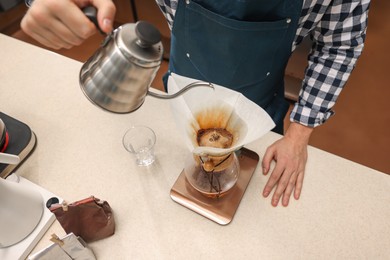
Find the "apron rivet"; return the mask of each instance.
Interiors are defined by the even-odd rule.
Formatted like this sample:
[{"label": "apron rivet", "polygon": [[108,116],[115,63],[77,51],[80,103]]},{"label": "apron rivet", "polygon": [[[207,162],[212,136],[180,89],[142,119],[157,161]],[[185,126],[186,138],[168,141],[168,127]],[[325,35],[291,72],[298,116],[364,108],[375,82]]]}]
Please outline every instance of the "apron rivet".
[{"label": "apron rivet", "polygon": [[189,59],[190,58],[190,54],[188,53],[186,53],[186,55]]},{"label": "apron rivet", "polygon": [[289,24],[290,22],[291,24],[291,18],[287,18],[286,22]]},{"label": "apron rivet", "polygon": [[267,72],[266,76],[269,76],[270,74],[270,72]]},{"label": "apron rivet", "polygon": [[186,0],[186,4],[190,4],[190,0]]}]

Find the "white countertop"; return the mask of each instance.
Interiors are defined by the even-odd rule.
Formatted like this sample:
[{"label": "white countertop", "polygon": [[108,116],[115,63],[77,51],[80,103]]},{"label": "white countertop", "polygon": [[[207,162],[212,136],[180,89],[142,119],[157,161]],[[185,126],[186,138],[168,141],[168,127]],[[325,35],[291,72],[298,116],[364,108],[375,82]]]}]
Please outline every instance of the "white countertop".
[{"label": "white countertop", "polygon": [[[94,195],[109,202],[114,211],[116,223],[116,232],[114,236],[90,244],[98,259],[313,259],[388,259],[390,252],[390,176],[317,149],[310,146],[303,191],[299,202],[292,199],[288,207],[271,207],[270,198],[264,199],[261,194],[268,177],[261,174],[261,167],[257,168],[232,222],[226,226],[221,226],[172,201],[169,194],[172,187],[183,167],[183,161],[188,153],[175,126],[170,109],[169,102],[148,97],[142,107],[134,113],[121,115],[106,112],[94,106],[86,99],[79,86],[78,79],[81,63],[0,34],[0,110],[5,113],[29,125],[36,135],[38,140],[36,150],[17,171],[19,175],[43,187],[70,202]],[[148,168],[136,167],[132,159],[122,146],[121,139],[126,129],[133,124],[145,124],[155,130],[157,137],[156,152],[157,162]],[[262,157],[268,145],[281,137],[276,134],[270,133],[246,147],[257,152]],[[50,244],[49,237],[54,231],[60,236],[65,234],[60,225],[56,221],[35,248],[34,252]]]}]

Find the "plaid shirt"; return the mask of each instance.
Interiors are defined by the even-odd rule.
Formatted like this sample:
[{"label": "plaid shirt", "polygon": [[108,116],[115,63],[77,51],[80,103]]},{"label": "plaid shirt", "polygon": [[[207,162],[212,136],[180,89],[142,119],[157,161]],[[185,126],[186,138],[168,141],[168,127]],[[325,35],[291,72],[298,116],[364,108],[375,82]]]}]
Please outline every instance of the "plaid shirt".
[{"label": "plaid shirt", "polygon": [[[298,101],[295,105],[290,116],[290,120],[311,127],[315,127],[323,123],[335,113],[331,110],[336,100],[355,66],[357,60],[363,49],[366,32],[368,11],[370,0],[304,0],[301,14],[295,39],[292,45],[292,51],[300,44],[305,37],[309,35],[313,42],[312,48],[308,58],[308,66],[305,71],[305,75],[299,95]],[[171,29],[178,3],[178,0],[156,0],[164,14]]]}]

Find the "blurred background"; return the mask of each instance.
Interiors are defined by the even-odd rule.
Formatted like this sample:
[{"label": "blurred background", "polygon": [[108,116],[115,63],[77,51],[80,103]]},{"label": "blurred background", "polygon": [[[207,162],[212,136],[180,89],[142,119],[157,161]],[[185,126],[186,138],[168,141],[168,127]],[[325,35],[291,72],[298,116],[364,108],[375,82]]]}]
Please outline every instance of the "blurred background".
[{"label": "blurred background", "polygon": [[[390,174],[390,111],[389,107],[390,91],[390,71],[389,67],[390,57],[388,50],[390,43],[390,1],[384,0],[372,0],[369,15],[369,24],[365,49],[355,69],[340,96],[334,109],[336,113],[326,124],[316,128],[310,140],[310,145],[374,169]],[[152,85],[156,89],[164,89],[160,78],[167,70],[170,43],[170,31],[164,18],[154,0],[113,0],[117,8],[117,12],[115,20],[115,26],[139,20],[149,21],[159,29],[163,37],[162,41],[164,46],[164,59],[159,72]],[[27,9],[23,0],[0,0],[0,32],[4,34],[37,46],[43,47],[25,34],[20,29],[20,22]],[[304,69],[306,65],[306,59],[310,42],[306,41],[294,52],[286,71],[286,98],[293,104],[297,98]],[[97,34],[81,45],[68,50],[60,50],[55,52],[81,62],[86,61],[101,44],[103,36]],[[288,118],[284,121],[288,124]]]}]

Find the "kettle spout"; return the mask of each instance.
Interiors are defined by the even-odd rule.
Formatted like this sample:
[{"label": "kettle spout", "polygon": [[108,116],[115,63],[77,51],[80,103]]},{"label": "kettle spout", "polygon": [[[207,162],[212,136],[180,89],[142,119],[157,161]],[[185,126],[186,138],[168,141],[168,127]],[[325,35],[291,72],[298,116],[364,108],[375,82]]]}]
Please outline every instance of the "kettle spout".
[{"label": "kettle spout", "polygon": [[189,84],[177,92],[173,94],[170,95],[166,94],[159,94],[149,91],[146,93],[150,96],[161,99],[172,99],[177,97],[183,94],[189,90],[196,87],[208,87],[214,89],[214,85],[211,83],[201,81],[197,81],[190,84]]}]

